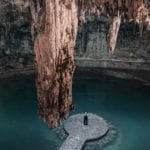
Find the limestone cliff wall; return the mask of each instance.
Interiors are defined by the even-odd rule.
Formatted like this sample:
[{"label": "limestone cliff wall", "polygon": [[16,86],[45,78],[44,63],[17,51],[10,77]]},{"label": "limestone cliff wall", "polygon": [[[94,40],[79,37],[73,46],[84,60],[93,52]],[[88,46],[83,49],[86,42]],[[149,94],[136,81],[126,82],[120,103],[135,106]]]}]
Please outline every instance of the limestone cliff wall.
[{"label": "limestone cliff wall", "polygon": [[[139,37],[140,34],[138,25],[134,24],[133,22],[127,23],[122,23],[119,33],[116,49],[114,54],[112,55],[109,54],[107,43],[107,35],[109,24],[109,20],[107,16],[102,14],[98,21],[95,16],[91,14],[85,16],[86,22],[79,26],[78,31],[77,41],[75,51],[75,57],[77,66],[81,66],[85,67],[89,66],[94,67],[102,67],[130,69],[135,69],[140,70],[144,69],[150,70],[149,64],[150,56],[150,46],[149,39],[150,35],[149,31],[145,29],[142,37]],[[30,68],[33,68],[33,58],[34,54],[33,49],[33,42],[31,36],[30,30],[31,16],[29,8],[29,0],[0,0],[0,72],[9,72],[15,70],[22,70]]]},{"label": "limestone cliff wall", "polygon": [[75,54],[76,62],[77,66],[88,67],[97,67],[125,69],[144,70],[150,70],[150,44],[149,40],[150,36],[150,32],[145,25],[143,31],[143,35],[144,36],[140,37],[139,27],[137,23],[131,22],[126,23],[124,22],[121,24],[118,36],[115,50],[113,54],[110,54],[108,49],[107,40],[107,35],[108,31],[109,21],[108,17],[105,15],[101,15],[100,19],[98,21],[95,16],[87,16],[86,19],[86,23],[79,27],[77,41],[75,49]]},{"label": "limestone cliff wall", "polygon": [[31,65],[33,65],[33,43],[31,39],[30,28],[30,23],[31,17],[29,7],[29,1],[27,0],[0,0],[0,72],[3,72],[8,70],[21,69],[27,68]]}]

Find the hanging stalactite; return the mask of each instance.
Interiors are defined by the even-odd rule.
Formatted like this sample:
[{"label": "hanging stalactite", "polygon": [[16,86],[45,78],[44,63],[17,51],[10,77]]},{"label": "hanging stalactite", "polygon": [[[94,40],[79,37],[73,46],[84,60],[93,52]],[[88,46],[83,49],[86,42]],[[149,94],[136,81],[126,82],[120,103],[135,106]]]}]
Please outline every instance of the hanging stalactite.
[{"label": "hanging stalactite", "polygon": [[71,99],[72,95],[72,79],[75,66],[74,67],[73,54],[73,50],[75,45],[77,29],[78,20],[77,13],[77,4],[75,0],[71,1],[65,0],[62,1],[58,0],[51,0],[53,1],[46,0],[42,1],[38,0],[32,0],[31,3],[32,23],[31,27],[32,33],[32,37],[33,35],[35,41],[34,48],[36,57],[35,57],[37,72],[37,90],[39,102],[39,113],[42,118],[48,123],[49,127],[55,127],[59,125],[61,118],[66,118],[69,110],[72,103]]}]

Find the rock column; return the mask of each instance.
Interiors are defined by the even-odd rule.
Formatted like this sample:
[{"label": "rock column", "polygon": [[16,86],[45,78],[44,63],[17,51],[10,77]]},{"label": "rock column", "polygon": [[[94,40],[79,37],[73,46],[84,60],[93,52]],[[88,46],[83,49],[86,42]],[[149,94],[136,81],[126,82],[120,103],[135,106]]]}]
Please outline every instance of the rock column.
[{"label": "rock column", "polygon": [[77,31],[78,19],[77,12],[78,12],[76,0],[35,0],[31,0],[31,5],[32,23],[31,28],[34,41],[35,58],[35,62],[37,70],[37,91],[39,103],[39,113],[42,118],[47,122],[49,127],[57,127],[60,123],[61,118],[66,118],[68,114],[70,107],[72,103],[72,82],[73,74],[75,67],[73,57],[73,52],[75,44]]}]

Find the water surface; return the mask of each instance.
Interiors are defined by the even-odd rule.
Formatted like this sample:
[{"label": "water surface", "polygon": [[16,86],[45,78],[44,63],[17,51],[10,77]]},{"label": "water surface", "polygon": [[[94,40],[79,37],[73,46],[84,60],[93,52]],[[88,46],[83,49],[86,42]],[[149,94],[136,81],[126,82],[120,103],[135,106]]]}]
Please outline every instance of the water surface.
[{"label": "water surface", "polygon": [[[149,150],[150,144],[149,140],[150,138],[150,88],[145,88],[140,85],[135,84],[128,81],[118,81],[105,79],[81,79],[79,78],[74,80],[73,85],[73,99],[76,106],[76,110],[70,114],[76,113],[91,112],[100,115],[117,127],[119,133],[117,140],[112,143],[108,146],[103,149],[105,150]],[[49,130],[46,124],[38,117],[37,112],[37,101],[36,90],[33,76],[27,78],[21,78],[10,80],[6,80],[0,81],[0,150],[54,150],[58,150],[63,141],[59,136],[59,129]]]}]

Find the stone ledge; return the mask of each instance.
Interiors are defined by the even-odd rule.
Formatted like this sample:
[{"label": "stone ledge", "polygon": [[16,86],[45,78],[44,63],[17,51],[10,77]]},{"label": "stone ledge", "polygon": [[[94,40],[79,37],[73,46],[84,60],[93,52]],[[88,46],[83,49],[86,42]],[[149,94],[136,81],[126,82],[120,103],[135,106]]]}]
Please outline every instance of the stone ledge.
[{"label": "stone ledge", "polygon": [[150,66],[149,68],[150,62],[150,61],[145,61],[141,59],[137,60],[130,60],[126,61],[128,60],[112,59],[100,59],[84,58],[75,58],[75,62],[78,68],[79,67],[89,67],[93,68],[95,67],[104,68],[109,69],[107,68],[116,69],[120,69],[135,70],[146,71],[150,71]]},{"label": "stone ledge", "polygon": [[59,150],[81,150],[86,142],[88,141],[95,140],[99,139],[105,136],[107,133],[109,129],[108,125],[105,120],[101,117],[91,113],[88,113],[88,125],[85,125],[83,124],[84,114],[79,114],[71,116],[66,122],[64,126],[65,131],[66,131],[69,135],[66,140],[63,144]]}]

